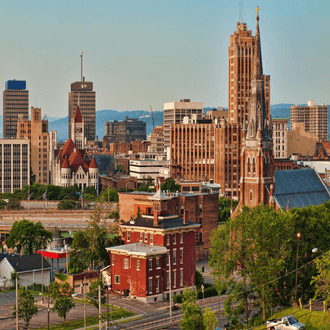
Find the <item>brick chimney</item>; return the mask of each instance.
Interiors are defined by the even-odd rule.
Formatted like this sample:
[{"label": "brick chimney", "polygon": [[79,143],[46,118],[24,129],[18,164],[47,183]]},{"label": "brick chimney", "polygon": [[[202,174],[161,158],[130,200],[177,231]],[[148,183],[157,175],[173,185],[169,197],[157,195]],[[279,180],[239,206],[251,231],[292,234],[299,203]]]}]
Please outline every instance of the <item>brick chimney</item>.
[{"label": "brick chimney", "polygon": [[188,210],[184,210],[184,213],[183,224],[188,224]]},{"label": "brick chimney", "polygon": [[153,226],[157,227],[158,225],[158,211],[154,211],[154,219]]}]

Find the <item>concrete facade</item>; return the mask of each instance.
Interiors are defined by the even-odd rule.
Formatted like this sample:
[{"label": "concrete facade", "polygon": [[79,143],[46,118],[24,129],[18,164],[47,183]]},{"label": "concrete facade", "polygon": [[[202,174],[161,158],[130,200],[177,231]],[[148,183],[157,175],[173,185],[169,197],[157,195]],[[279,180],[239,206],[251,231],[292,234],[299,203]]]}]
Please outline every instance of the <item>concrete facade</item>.
[{"label": "concrete facade", "polygon": [[290,107],[290,130],[292,130],[294,124],[299,123],[305,123],[305,131],[317,136],[319,141],[324,140],[328,140],[328,106],[323,104],[321,105],[315,105],[315,101],[308,101],[308,105],[306,106],[295,105]]},{"label": "concrete facade", "polygon": [[168,147],[170,147],[170,132],[171,124],[182,124],[184,117],[190,118],[194,113],[197,117],[197,119],[202,119],[203,115],[203,102],[191,102],[190,99],[183,99],[178,102],[170,102],[164,104],[164,148],[166,153]]},{"label": "concrete facade", "polygon": [[287,148],[288,128],[287,123],[288,125],[289,118],[280,118],[274,117],[276,118],[272,118],[273,141],[273,152],[276,159],[285,159],[288,157]]},{"label": "concrete facade", "polygon": [[15,189],[22,189],[24,185],[29,184],[30,182],[30,173],[31,169],[30,164],[30,139],[0,139],[0,192],[5,193],[13,193]]}]

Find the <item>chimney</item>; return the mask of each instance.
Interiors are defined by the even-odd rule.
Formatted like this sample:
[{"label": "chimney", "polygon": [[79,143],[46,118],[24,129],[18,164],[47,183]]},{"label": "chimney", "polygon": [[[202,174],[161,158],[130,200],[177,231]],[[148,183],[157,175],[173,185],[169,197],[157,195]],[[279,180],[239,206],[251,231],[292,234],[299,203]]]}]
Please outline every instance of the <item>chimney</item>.
[{"label": "chimney", "polygon": [[156,227],[158,226],[158,211],[154,211],[154,219],[153,226]]},{"label": "chimney", "polygon": [[183,224],[188,224],[188,210],[184,210],[184,215]]},{"label": "chimney", "polygon": [[272,183],[270,186],[270,195],[272,198],[273,194],[274,188]]}]

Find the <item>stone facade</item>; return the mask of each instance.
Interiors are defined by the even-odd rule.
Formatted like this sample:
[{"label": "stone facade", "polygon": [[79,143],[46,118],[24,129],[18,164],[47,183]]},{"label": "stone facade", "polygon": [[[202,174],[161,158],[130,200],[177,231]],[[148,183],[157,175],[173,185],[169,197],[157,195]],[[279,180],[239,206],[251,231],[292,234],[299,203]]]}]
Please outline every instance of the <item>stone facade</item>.
[{"label": "stone facade", "polygon": [[274,117],[276,118],[272,118],[273,138],[273,149],[274,157],[277,159],[284,159],[288,158],[287,149],[287,141],[288,129],[287,125],[289,120],[289,118],[280,118]]}]

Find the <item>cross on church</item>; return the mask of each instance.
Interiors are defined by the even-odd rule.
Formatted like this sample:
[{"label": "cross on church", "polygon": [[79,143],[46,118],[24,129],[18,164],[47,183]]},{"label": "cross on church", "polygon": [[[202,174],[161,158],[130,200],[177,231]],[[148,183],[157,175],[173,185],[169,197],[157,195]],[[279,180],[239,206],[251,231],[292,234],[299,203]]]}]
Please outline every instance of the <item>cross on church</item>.
[{"label": "cross on church", "polygon": [[256,9],[257,13],[257,17],[259,17],[259,11],[260,9],[258,5]]}]

